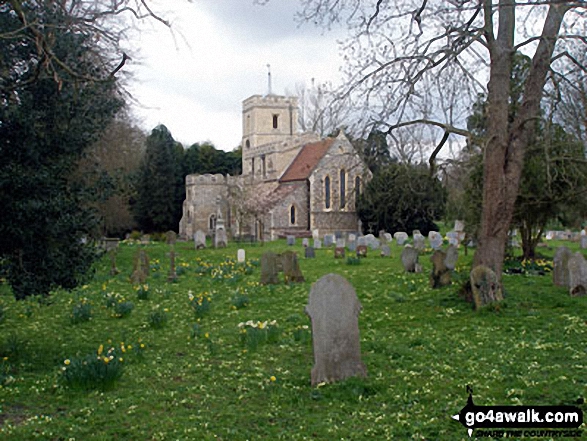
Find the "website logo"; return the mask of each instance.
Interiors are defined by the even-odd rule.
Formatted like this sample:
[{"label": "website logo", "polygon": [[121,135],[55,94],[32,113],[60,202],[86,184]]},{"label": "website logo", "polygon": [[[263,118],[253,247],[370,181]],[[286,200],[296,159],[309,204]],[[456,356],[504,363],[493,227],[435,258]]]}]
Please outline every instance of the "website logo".
[{"label": "website logo", "polygon": [[[453,419],[460,422],[467,430],[470,438],[476,429],[577,429],[583,422],[583,415],[582,410],[575,406],[478,406],[473,403],[473,389],[467,385],[468,398],[467,403],[458,414],[452,415]],[[573,430],[520,430],[515,434],[502,430],[489,433],[481,431],[476,436],[490,436],[496,438],[507,436],[551,437],[570,436],[581,436],[581,431]]]}]

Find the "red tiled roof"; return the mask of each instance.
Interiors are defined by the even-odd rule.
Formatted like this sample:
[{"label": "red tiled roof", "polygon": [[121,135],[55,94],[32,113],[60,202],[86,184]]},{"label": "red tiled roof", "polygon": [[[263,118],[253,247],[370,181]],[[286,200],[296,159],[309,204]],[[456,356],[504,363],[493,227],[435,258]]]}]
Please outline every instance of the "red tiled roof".
[{"label": "red tiled roof", "polygon": [[297,181],[307,179],[325,154],[334,141],[334,138],[326,138],[324,140],[304,145],[296,157],[282,176],[279,182]]}]

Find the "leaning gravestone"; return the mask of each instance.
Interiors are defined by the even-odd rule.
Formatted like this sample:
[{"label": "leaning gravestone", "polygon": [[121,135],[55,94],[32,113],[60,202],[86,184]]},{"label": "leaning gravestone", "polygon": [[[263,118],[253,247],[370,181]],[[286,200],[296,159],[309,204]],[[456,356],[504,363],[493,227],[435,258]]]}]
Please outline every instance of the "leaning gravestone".
[{"label": "leaning gravestone", "polygon": [[237,254],[237,262],[240,263],[244,263],[246,254],[244,249],[238,249]]},{"label": "leaning gravestone", "polygon": [[278,272],[277,255],[272,252],[265,252],[261,257],[261,278],[260,282],[262,285],[273,284],[279,284]]},{"label": "leaning gravestone", "polygon": [[440,250],[436,250],[431,257],[431,261],[433,265],[433,268],[430,277],[430,283],[432,288],[438,288],[446,286],[451,284],[451,274],[450,269],[446,266],[445,262],[446,258],[446,254]]},{"label": "leaning gravestone", "polygon": [[309,246],[305,248],[305,258],[315,258],[315,251],[314,247]]},{"label": "leaning gravestone", "polygon": [[478,309],[490,303],[502,301],[503,297],[502,291],[495,272],[485,265],[479,265],[472,270],[470,274],[470,279],[473,301],[475,309]]},{"label": "leaning gravestone", "polygon": [[395,232],[393,236],[396,241],[398,245],[403,246],[406,241],[408,238],[408,237],[407,233],[403,232]]},{"label": "leaning gravestone", "polygon": [[285,283],[301,283],[305,281],[302,273],[300,269],[297,257],[297,253],[290,251],[286,251],[281,257]]},{"label": "leaning gravestone", "polygon": [[405,272],[418,272],[417,270],[419,267],[418,258],[419,254],[418,250],[417,250],[410,245],[406,245],[403,250],[401,255],[401,259]]},{"label": "leaning gravestone", "polygon": [[587,263],[581,253],[577,252],[571,256],[568,263],[569,283],[569,291],[571,296],[583,296],[587,295]]},{"label": "leaning gravestone", "polygon": [[390,257],[391,253],[390,246],[386,244],[381,246],[381,257]]},{"label": "leaning gravestone", "polygon": [[361,305],[351,284],[341,276],[336,274],[328,274],[321,278],[312,286],[305,311],[311,319],[314,360],[314,366],[311,372],[311,385],[315,386],[321,383],[334,382],[355,376],[367,377],[367,370],[361,359],[360,340],[358,321]]},{"label": "leaning gravestone", "polygon": [[446,267],[450,270],[454,270],[455,269],[458,258],[458,250],[456,246],[452,245],[450,245],[447,250],[446,253],[445,263]]},{"label": "leaning gravestone", "polygon": [[194,235],[194,245],[196,250],[202,249],[206,248],[206,236],[204,232],[200,230],[198,230]]},{"label": "leaning gravestone", "polygon": [[553,259],[553,283],[558,286],[562,286],[569,287],[569,260],[573,254],[567,247],[562,246],[556,249],[555,255]]},{"label": "leaning gravestone", "polygon": [[292,246],[295,245],[295,236],[289,235],[287,237],[287,244],[288,246]]}]

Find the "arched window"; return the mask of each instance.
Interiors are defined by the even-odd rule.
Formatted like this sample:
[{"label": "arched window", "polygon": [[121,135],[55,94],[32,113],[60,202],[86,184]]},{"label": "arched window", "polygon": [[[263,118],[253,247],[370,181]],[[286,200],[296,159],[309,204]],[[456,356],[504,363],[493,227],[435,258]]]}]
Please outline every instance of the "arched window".
[{"label": "arched window", "polygon": [[326,176],[324,180],[324,192],[325,208],[328,209],[330,208],[330,196],[331,198],[330,177]]},{"label": "arched window", "polygon": [[280,115],[274,114],[273,117],[273,128],[276,129],[278,128],[278,116]]},{"label": "arched window", "polygon": [[296,223],[296,210],[294,205],[293,204],[290,208],[290,223],[291,225],[295,225]]},{"label": "arched window", "polygon": [[216,226],[216,216],[215,214],[211,214],[209,218],[209,228],[210,230],[214,230]]},{"label": "arched window", "polygon": [[355,179],[355,207],[356,205],[358,200],[361,193],[361,179],[358,175]]},{"label": "arched window", "polygon": [[344,169],[340,169],[340,208],[344,210],[346,203],[346,173]]},{"label": "arched window", "polygon": [[250,147],[250,141],[248,138],[245,143],[247,149],[251,148]]}]

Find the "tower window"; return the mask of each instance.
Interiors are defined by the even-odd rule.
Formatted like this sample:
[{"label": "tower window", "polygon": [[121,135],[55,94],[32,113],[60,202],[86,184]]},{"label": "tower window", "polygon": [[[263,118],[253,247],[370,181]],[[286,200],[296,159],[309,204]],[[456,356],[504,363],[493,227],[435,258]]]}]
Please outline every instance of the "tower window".
[{"label": "tower window", "polygon": [[266,159],[265,155],[263,155],[261,156],[262,164],[262,175],[265,180],[266,177]]},{"label": "tower window", "polygon": [[295,225],[296,221],[296,210],[294,205],[293,204],[290,208],[290,223],[291,225]]},{"label": "tower window", "polygon": [[355,179],[355,207],[357,203],[361,192],[361,179],[358,175]]},{"label": "tower window", "polygon": [[325,208],[328,209],[330,208],[330,177],[326,176],[324,180],[324,190]]},{"label": "tower window", "polygon": [[345,208],[346,202],[346,173],[344,169],[340,169],[340,207],[341,209]]},{"label": "tower window", "polygon": [[250,147],[250,141],[247,139],[245,143],[246,148],[249,149]]},{"label": "tower window", "polygon": [[275,114],[273,116],[273,128],[276,129],[278,128],[278,119],[279,115]]},{"label": "tower window", "polygon": [[255,173],[255,162],[254,158],[251,158],[251,173],[253,177]]}]

